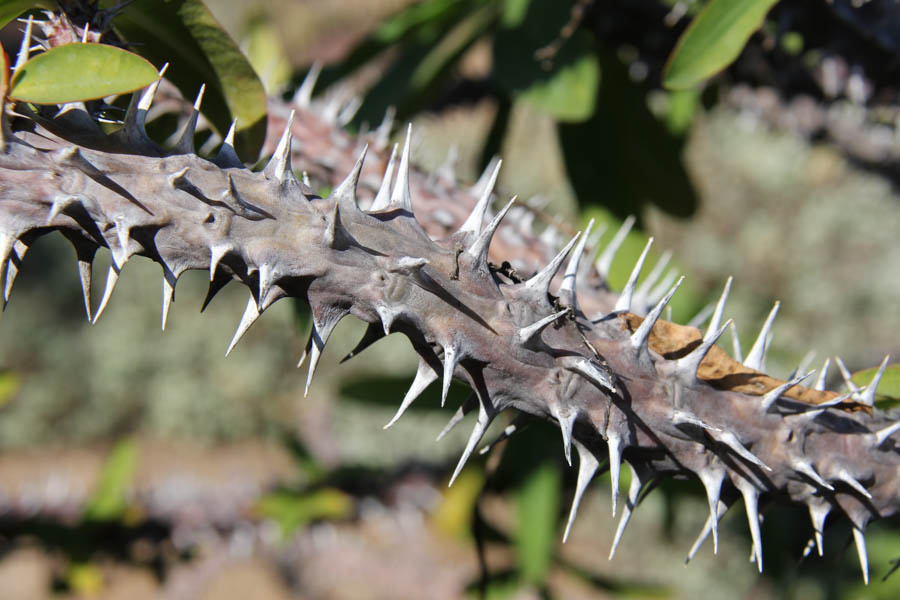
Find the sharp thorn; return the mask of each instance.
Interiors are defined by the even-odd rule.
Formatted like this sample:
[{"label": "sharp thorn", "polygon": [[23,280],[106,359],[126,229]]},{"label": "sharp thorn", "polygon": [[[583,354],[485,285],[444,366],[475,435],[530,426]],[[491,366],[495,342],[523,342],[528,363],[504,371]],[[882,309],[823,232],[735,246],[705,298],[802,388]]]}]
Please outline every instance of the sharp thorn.
[{"label": "sharp thorn", "polygon": [[523,284],[526,289],[537,291],[545,294],[549,292],[549,287],[552,280],[563,262],[581,235],[579,231],[558,254],[540,271]]},{"label": "sharp thorn", "polygon": [[765,353],[768,346],[770,336],[774,320],[780,306],[780,302],[775,302],[758,336],[746,358],[743,362],[743,365],[755,370],[760,371],[764,369],[765,361]]},{"label": "sharp thorn", "polygon": [[566,309],[543,318],[531,325],[518,329],[517,336],[519,342],[524,345],[528,344],[535,340],[546,327],[555,322],[569,313],[569,309]]},{"label": "sharp thorn", "polygon": [[626,311],[630,311],[637,283],[645,261],[655,238],[650,237],[635,265],[626,284],[617,301],[614,310],[615,312]]},{"label": "sharp thorn", "polygon": [[99,306],[93,318],[92,324],[96,324],[96,323],[106,308],[116,284],[119,276],[119,269],[114,265],[110,265],[107,276],[104,292]]},{"label": "sharp thorn", "polygon": [[631,472],[631,481],[625,506],[623,509],[617,528],[611,548],[608,560],[612,560],[635,508],[636,508],[644,482],[642,480],[638,471],[631,463],[627,463]]},{"label": "sharp thorn", "polygon": [[829,367],[830,367],[830,358],[826,358],[825,361],[813,386],[813,389],[819,391],[823,391],[826,389],[826,385]]},{"label": "sharp thorn", "polygon": [[580,238],[578,243],[570,256],[558,294],[561,305],[570,307],[577,309],[576,295],[577,289],[577,278],[581,259],[587,242],[595,222],[592,218]]},{"label": "sharp thorn", "polygon": [[491,422],[494,416],[488,411],[483,402],[479,401],[479,410],[477,420],[461,457],[448,483],[448,488],[452,485],[464,467],[468,459],[483,436]]},{"label": "sharp thorn", "polygon": [[628,216],[625,220],[610,242],[595,262],[595,267],[598,273],[604,280],[608,280],[611,266],[616,254],[633,226],[636,220],[634,216]]},{"label": "sharp thorn", "polygon": [[631,344],[640,356],[647,353],[649,346],[648,344],[652,329],[676,291],[683,281],[685,277],[681,277],[643,320],[640,325],[630,337]]},{"label": "sharp thorn", "polygon": [[468,217],[461,227],[459,228],[458,233],[476,236],[480,233],[484,218],[490,204],[490,200],[494,189],[502,162],[503,161],[498,159],[494,168],[490,175],[478,200]]},{"label": "sharp thorn", "polygon": [[572,502],[563,538],[563,544],[567,541],[576,515],[584,494],[590,482],[593,478],[597,471],[600,463],[592,452],[576,439],[572,441],[579,456],[579,468],[575,492]]},{"label": "sharp thorn", "polygon": [[890,355],[887,355],[883,360],[878,370],[869,385],[855,398],[858,402],[867,406],[874,407],[875,403],[876,392],[890,360]]},{"label": "sharp thorn", "polygon": [[712,335],[702,341],[703,342],[687,355],[677,360],[676,366],[677,372],[683,376],[688,381],[693,382],[698,380],[698,371],[703,360],[711,348],[725,332],[732,322],[730,319]]},{"label": "sharp thorn", "polygon": [[304,78],[301,84],[295,93],[293,99],[294,105],[298,108],[305,109],[309,109],[311,106],[312,95],[318,78],[321,72],[322,66],[321,62],[317,61],[311,65]]},{"label": "sharp thorn", "polygon": [[237,343],[249,328],[261,314],[256,301],[251,294],[237,329],[228,347],[225,356],[229,355]]},{"label": "sharp thorn", "polygon": [[369,209],[372,212],[386,209],[390,203],[390,193],[392,185],[394,165],[397,153],[398,145],[394,144],[380,187]]}]

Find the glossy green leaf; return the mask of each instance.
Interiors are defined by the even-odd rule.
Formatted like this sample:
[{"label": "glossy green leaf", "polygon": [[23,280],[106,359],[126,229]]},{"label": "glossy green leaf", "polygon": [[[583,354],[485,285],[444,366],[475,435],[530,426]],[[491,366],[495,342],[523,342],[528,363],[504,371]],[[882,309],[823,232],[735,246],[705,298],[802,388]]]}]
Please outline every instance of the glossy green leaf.
[{"label": "glossy green leaf", "polygon": [[736,59],[753,33],[762,25],[765,16],[778,0],[711,0],[692,22],[682,35],[669,58],[664,75],[663,84],[666,88],[674,90],[689,88],[719,72]]},{"label": "glossy green leaf", "polygon": [[[256,161],[264,140],[266,128],[266,97],[264,87],[251,66],[238,47],[200,0],[136,0],[125,7],[113,22],[114,29],[123,38],[133,45],[133,49],[156,65],[170,63],[165,77],[175,84],[185,98],[193,100],[201,84],[207,84],[201,110],[219,132],[224,135],[234,118],[238,120],[235,143],[236,149],[243,159],[249,162]],[[105,0],[100,4],[105,8],[118,4],[118,0]]]},{"label": "glossy green leaf", "polygon": [[2,0],[0,3],[0,28],[5,26],[14,19],[18,17],[27,11],[35,9],[44,9],[51,10],[55,8],[54,2],[47,0]]},{"label": "glossy green leaf", "polygon": [[59,104],[101,98],[109,95],[126,93],[147,86],[158,78],[157,69],[144,58],[120,48],[107,45],[89,43],[61,45],[33,57],[20,67],[13,76],[10,86],[9,95],[12,99],[39,104]]},{"label": "glossy green leaf", "polygon": [[[900,404],[900,364],[888,365],[876,391],[876,396],[875,400],[877,405],[882,408],[891,408]],[[864,386],[869,384],[873,379],[878,370],[878,367],[871,368],[859,371],[853,374],[852,381],[859,386]]]},{"label": "glossy green leaf", "polygon": [[133,481],[137,466],[137,447],[133,440],[125,440],[120,442],[111,450],[102,469],[99,480],[88,503],[85,513],[85,517],[90,520],[112,520],[121,518],[125,513],[128,503],[127,492]]}]

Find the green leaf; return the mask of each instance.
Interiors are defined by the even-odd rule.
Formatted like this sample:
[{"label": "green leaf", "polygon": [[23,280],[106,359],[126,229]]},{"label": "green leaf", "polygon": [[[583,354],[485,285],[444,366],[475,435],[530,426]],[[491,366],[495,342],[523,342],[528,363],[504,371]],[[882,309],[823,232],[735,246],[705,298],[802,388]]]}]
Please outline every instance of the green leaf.
[{"label": "green leaf", "polygon": [[[888,366],[878,386],[875,401],[880,408],[892,408],[900,404],[900,363]],[[859,371],[853,374],[852,380],[855,384],[861,387],[870,384],[878,370],[878,367],[871,368]]]},{"label": "green leaf", "polygon": [[11,82],[9,95],[12,99],[39,104],[59,104],[101,98],[109,95],[126,93],[147,86],[158,78],[157,68],[139,56],[117,47],[91,43],[77,43],[55,47],[30,59],[15,72]]},{"label": "green leaf", "polygon": [[544,581],[551,565],[556,543],[557,514],[559,502],[560,472],[557,466],[548,461],[542,463],[525,481],[516,495],[516,504],[518,519],[518,526],[515,533],[515,544],[521,575],[526,582],[538,584]]},{"label": "green leaf", "polygon": [[564,41],[551,57],[539,60],[536,56],[558,41],[558,33],[570,18],[573,1],[561,2],[557,0],[532,0],[526,3],[511,0],[505,3],[500,28],[495,36],[493,45],[494,65],[494,76],[498,84],[514,97],[523,99],[562,121],[581,121],[587,119],[594,111],[600,80],[600,68],[590,34],[580,30]]},{"label": "green leaf", "polygon": [[[201,84],[207,84],[201,110],[220,134],[224,135],[234,118],[238,120],[235,143],[237,152],[248,162],[255,161],[263,144],[266,130],[266,94],[263,86],[250,64],[238,47],[200,0],[137,0],[123,9],[113,24],[115,31],[133,46],[134,50],[158,66],[169,62],[166,78],[175,84],[185,98],[193,100]],[[105,0],[100,4],[105,8],[118,4],[118,0]]]},{"label": "green leaf", "polygon": [[278,523],[284,537],[288,537],[299,528],[314,520],[325,519],[338,519],[348,517],[352,512],[354,507],[352,498],[343,492],[333,488],[325,488],[303,493],[297,493],[286,491],[273,492],[261,498],[256,504],[255,511],[259,516],[271,519]]},{"label": "green leaf", "polygon": [[127,492],[134,478],[137,465],[137,447],[133,440],[123,440],[112,449],[102,469],[99,480],[89,501],[85,513],[85,519],[102,521],[119,519],[124,515],[128,506]]},{"label": "green leaf", "polygon": [[27,11],[35,9],[42,9],[53,10],[55,7],[55,3],[49,0],[2,0],[0,3],[0,28],[5,26],[14,19]]},{"label": "green leaf", "polygon": [[711,0],[692,22],[682,35],[668,60],[664,74],[663,85],[672,91],[689,88],[719,72],[736,59],[750,37],[761,25],[765,16],[777,0]]},{"label": "green leaf", "polygon": [[562,121],[581,121],[589,117],[594,111],[597,91],[600,80],[599,62],[594,54],[584,54],[573,63],[564,66],[549,80],[537,82],[522,94],[522,99]]}]

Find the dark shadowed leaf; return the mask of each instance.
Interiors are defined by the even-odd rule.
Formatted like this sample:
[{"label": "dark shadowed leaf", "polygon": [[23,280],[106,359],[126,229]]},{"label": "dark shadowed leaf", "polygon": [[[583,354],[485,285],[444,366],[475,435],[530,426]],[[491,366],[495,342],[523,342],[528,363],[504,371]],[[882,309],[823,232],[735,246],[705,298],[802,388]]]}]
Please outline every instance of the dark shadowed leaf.
[{"label": "dark shadowed leaf", "polygon": [[[580,30],[565,40],[559,38],[559,33],[569,20],[573,1],[535,0],[528,2],[517,0],[506,3],[499,30],[494,40],[494,75],[497,81],[506,91],[523,99],[560,120],[577,121],[587,119],[594,110],[597,90],[600,78],[600,70],[589,33]],[[555,53],[546,51],[559,43]]]},{"label": "dark shadowed leaf", "polygon": [[145,87],[157,79],[157,69],[144,58],[117,47],[90,43],[82,44],[78,43],[59,46],[33,57],[18,69],[11,80],[9,95],[12,99],[39,104],[59,104],[100,98],[111,95],[124,93]]},{"label": "dark shadowed leaf", "polygon": [[[246,162],[256,161],[264,140],[266,124],[266,95],[262,84],[253,69],[236,44],[222,28],[204,4],[198,0],[174,0],[163,2],[156,0],[137,0],[124,8],[113,24],[114,29],[131,44],[134,50],[158,66],[169,63],[166,77],[177,86],[185,98],[192,100],[203,83],[207,84],[201,110],[219,132],[224,135],[234,118],[238,120],[235,143],[237,151]],[[107,8],[119,2],[107,0],[101,4]]]},{"label": "dark shadowed leaf", "polygon": [[605,53],[599,53],[604,79],[598,93],[596,109],[590,119],[580,123],[560,123],[558,127],[566,168],[579,201],[583,207],[596,203],[603,206],[621,219],[632,213],[640,217],[644,205],[650,203],[675,216],[689,217],[696,210],[697,198],[681,159],[682,140],[668,131],[666,126],[648,110],[644,90],[630,80],[625,66],[616,58]]},{"label": "dark shadowed leaf", "polygon": [[682,35],[669,58],[664,75],[663,85],[669,89],[676,90],[689,88],[721,71],[738,56],[752,34],[761,26],[765,16],[777,0],[711,0],[692,22]]}]

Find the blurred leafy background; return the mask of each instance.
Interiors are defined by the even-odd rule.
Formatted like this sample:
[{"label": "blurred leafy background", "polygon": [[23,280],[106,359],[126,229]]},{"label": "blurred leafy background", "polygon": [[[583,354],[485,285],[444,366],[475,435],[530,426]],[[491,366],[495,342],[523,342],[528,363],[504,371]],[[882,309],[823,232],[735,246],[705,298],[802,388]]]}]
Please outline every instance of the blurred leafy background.
[{"label": "blurred leafy background", "polygon": [[[344,598],[720,597],[726,594],[778,598],[897,597],[900,578],[881,583],[900,549],[891,522],[873,527],[869,543],[874,585],[861,588],[847,530],[829,529],[826,558],[797,562],[810,530],[805,513],[773,506],[763,527],[766,572],[761,578],[744,559],[750,541],[739,509],[726,517],[720,556],[705,547],[688,568],[680,566],[707,513],[698,484],[668,481],[643,501],[613,562],[606,560],[616,522],[609,518],[608,475],[584,503],[568,544],[559,543],[575,478],[563,462],[556,431],[536,422],[470,465],[450,490],[443,485],[468,433],[455,429],[439,445],[432,442],[449,417],[432,389],[389,432],[383,432],[416,367],[409,344],[393,335],[362,358],[337,366],[362,331],[359,323],[342,323],[320,366],[308,399],[300,398],[305,372],[293,369],[308,324],[302,308],[276,304],[226,359],[221,358],[246,299],[239,289],[225,289],[202,319],[195,314],[205,294],[204,273],[184,275],[166,335],[158,332],[158,271],[152,264],[128,264],[110,307],[95,327],[85,327],[70,249],[51,237],[30,251],[0,331],[0,589],[7,597]],[[417,131],[415,160],[432,170],[456,147],[460,179],[472,182],[495,153],[505,158],[499,184],[504,193],[540,197],[546,214],[569,223],[596,219],[613,229],[630,213],[639,221],[614,263],[612,285],[622,285],[648,234],[675,251],[677,268],[690,276],[674,307],[674,319],[685,322],[698,312],[730,273],[738,282],[728,308],[748,346],[774,299],[784,301],[769,356],[768,371],[784,377],[813,349],[819,361],[839,353],[855,371],[897,352],[900,212],[895,188],[900,144],[897,82],[900,13],[890,1],[775,4],[771,1],[385,0],[234,2],[152,2],[139,0],[112,21],[125,41],[149,32],[155,42],[131,47],[155,64],[171,61],[171,78],[191,100],[200,77],[210,84],[203,115],[220,131],[240,114],[239,150],[249,162],[262,143],[266,94],[289,98],[314,60],[323,63],[318,94],[350,82],[363,101],[349,129],[379,122],[389,106]],[[4,31],[4,44],[13,57],[23,25],[13,22]],[[39,3],[3,2],[0,7],[16,14]],[[199,28],[210,34],[194,45],[183,32]],[[260,79],[234,54],[239,46]],[[460,387],[449,402],[456,407],[467,395]]]}]

